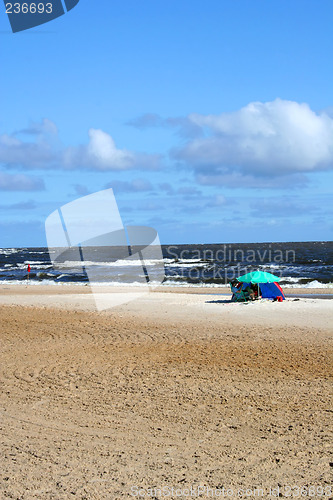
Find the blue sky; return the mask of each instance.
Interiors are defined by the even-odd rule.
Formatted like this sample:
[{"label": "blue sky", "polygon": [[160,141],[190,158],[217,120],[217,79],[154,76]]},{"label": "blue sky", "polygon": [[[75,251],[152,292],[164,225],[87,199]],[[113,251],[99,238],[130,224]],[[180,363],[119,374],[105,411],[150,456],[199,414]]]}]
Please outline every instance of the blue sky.
[{"label": "blue sky", "polygon": [[159,2],[155,0],[139,1],[81,0],[73,10],[48,24],[16,34],[11,33],[4,6],[0,5],[0,83],[0,247],[45,245],[44,220],[54,209],[86,194],[113,186],[123,222],[130,225],[151,225],[158,231],[162,243],[214,243],[276,241],[332,240],[333,129],[332,66],[333,40],[331,33],[333,6],[331,0],[316,2],[305,0],[228,0]]}]

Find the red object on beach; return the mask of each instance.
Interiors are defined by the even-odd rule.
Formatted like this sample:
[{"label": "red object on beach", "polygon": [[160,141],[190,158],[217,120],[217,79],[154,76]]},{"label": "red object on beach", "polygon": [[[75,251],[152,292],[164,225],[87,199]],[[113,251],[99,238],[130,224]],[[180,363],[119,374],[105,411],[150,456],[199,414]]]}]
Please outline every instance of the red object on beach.
[{"label": "red object on beach", "polygon": [[29,264],[27,269],[28,273],[30,273],[31,269],[30,265]]}]

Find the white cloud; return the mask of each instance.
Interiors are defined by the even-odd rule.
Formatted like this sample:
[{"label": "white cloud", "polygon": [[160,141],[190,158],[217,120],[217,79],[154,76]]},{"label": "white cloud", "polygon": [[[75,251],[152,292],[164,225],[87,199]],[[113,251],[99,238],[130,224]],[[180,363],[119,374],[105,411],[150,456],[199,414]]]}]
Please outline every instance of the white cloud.
[{"label": "white cloud", "polygon": [[127,122],[127,125],[140,129],[155,127],[161,127],[165,126],[165,120],[159,115],[155,113],[146,113],[142,115]]},{"label": "white cloud", "polygon": [[79,184],[75,184],[73,185],[75,192],[75,194],[77,194],[81,196],[84,196],[90,194],[91,192],[85,185]]},{"label": "white cloud", "polygon": [[18,174],[14,175],[0,172],[0,190],[5,191],[39,191],[45,189],[44,180],[37,177],[24,175],[25,174]]},{"label": "white cloud", "polygon": [[111,188],[119,192],[143,192],[152,191],[153,187],[151,183],[146,179],[138,178],[131,181],[124,181],[114,180],[108,183],[104,188]]},{"label": "white cloud", "polygon": [[164,192],[168,195],[172,195],[174,193],[174,189],[173,186],[170,185],[172,184],[165,182],[161,183],[158,186],[160,190]]},{"label": "white cloud", "polygon": [[306,202],[296,198],[284,197],[271,197],[269,198],[256,199],[250,203],[251,212],[251,216],[261,218],[274,217],[278,219],[285,217],[293,217],[304,216],[306,214],[307,218],[311,214],[320,212],[321,209],[316,203]]},{"label": "white cloud", "polygon": [[19,139],[14,135],[2,134],[0,137],[0,163],[1,163],[7,166],[22,166],[28,168],[44,168],[45,165],[53,165],[56,159],[56,156],[49,144],[43,141],[38,140],[34,142],[26,142]]},{"label": "white cloud", "polygon": [[130,169],[135,166],[135,155],[129,151],[118,149],[112,137],[104,131],[96,129],[89,129],[89,140],[88,145],[76,147],[71,147],[64,150],[62,155],[64,167],[70,169],[80,167],[86,167],[102,171],[115,170],[121,171]]},{"label": "white cloud", "polygon": [[184,186],[177,189],[177,193],[186,196],[190,196],[199,195],[202,193],[194,186]]},{"label": "white cloud", "polygon": [[220,207],[226,205],[227,201],[227,199],[222,195],[217,195],[207,202],[205,206],[208,207]]},{"label": "white cloud", "polygon": [[8,205],[4,205],[2,204],[0,205],[0,209],[5,210],[32,210],[36,208],[37,206],[35,201],[33,200],[29,200],[25,202],[20,202]]},{"label": "white cloud", "polygon": [[232,188],[256,188],[260,189],[271,188],[275,189],[286,188],[291,189],[305,187],[308,183],[308,179],[306,175],[302,174],[295,174],[272,176],[259,176],[235,170],[228,172],[219,174],[214,171],[203,174],[199,173],[196,176],[196,180],[199,184],[209,186],[222,186]]},{"label": "white cloud", "polygon": [[[117,148],[114,139],[107,133],[99,129],[90,129],[88,133],[89,137],[88,143],[84,145],[64,147],[60,143],[55,124],[49,120],[45,119],[39,124],[33,123],[26,129],[21,130],[10,135],[6,134],[0,135],[0,163],[7,167],[11,167],[47,169],[87,169],[101,171],[123,171],[131,169],[158,169],[160,162],[159,155],[132,152],[125,149]],[[29,135],[31,140],[21,139],[22,135]]]},{"label": "white cloud", "polygon": [[45,118],[40,122],[32,122],[27,128],[20,130],[16,133],[16,135],[20,134],[41,135],[48,134],[52,135],[56,135],[58,134],[58,130],[56,124],[50,120],[46,118]]},{"label": "white cloud", "polygon": [[90,141],[87,148],[87,156],[92,159],[94,164],[99,165],[101,169],[107,169],[111,165],[115,166],[116,169],[125,170],[132,166],[134,162],[134,155],[126,150],[117,149],[113,138],[108,134],[101,130],[89,129],[89,135]]},{"label": "white cloud", "polygon": [[160,159],[158,155],[153,155],[141,153],[136,153],[123,149],[117,148],[114,139],[107,133],[99,129],[89,129],[89,144],[76,147],[70,147],[63,150],[61,163],[63,167],[67,169],[84,168],[101,171],[124,171],[133,169],[153,170],[159,168]]},{"label": "white cloud", "polygon": [[333,119],[325,112],[318,114],[311,110],[308,104],[276,99],[275,101],[263,103],[259,102],[254,102],[235,112],[215,115],[190,114],[188,120],[202,129],[203,137],[189,141],[185,146],[173,152],[174,157],[185,162],[203,175],[226,175],[236,170],[242,175],[267,176],[275,176],[293,173],[308,172],[328,169],[333,167]]},{"label": "white cloud", "polygon": [[151,128],[173,128],[178,129],[178,134],[182,137],[195,137],[201,135],[201,127],[193,122],[186,117],[176,117],[164,118],[158,114],[152,113],[147,113],[127,122],[127,126],[128,125],[141,130]]}]

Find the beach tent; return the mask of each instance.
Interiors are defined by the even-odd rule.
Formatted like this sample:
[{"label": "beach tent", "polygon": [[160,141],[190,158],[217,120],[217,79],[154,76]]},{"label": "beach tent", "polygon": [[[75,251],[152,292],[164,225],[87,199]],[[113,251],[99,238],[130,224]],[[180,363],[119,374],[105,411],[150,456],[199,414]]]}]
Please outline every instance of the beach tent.
[{"label": "beach tent", "polygon": [[284,294],[280,286],[277,282],[280,281],[280,278],[270,273],[259,271],[254,271],[256,272],[249,273],[238,278],[238,281],[243,282],[242,289],[244,289],[252,283],[256,283],[258,286],[258,295],[261,293],[262,298],[275,299],[280,297],[285,300]]},{"label": "beach tent", "polygon": [[274,299],[278,297],[282,297],[283,300],[285,300],[285,297],[283,292],[279,284],[275,282],[271,282],[267,283],[261,283],[260,285],[260,289],[262,294],[262,298],[265,298]]}]

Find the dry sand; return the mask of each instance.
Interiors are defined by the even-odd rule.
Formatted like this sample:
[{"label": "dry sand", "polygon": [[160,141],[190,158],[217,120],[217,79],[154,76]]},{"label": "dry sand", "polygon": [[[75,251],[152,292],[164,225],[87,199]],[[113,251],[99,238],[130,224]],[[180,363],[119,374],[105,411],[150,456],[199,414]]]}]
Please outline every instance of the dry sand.
[{"label": "dry sand", "polygon": [[238,489],[263,488],[254,497],[271,498],[269,488],[280,488],[279,494],[288,498],[288,486],[323,487],[328,499],[333,470],[332,443],[332,301],[320,299],[289,299],[282,303],[231,304],[226,296],[166,291],[159,291],[105,312],[96,313],[89,290],[84,287],[35,287],[0,287],[0,336],[1,342],[0,417],[1,438],[0,499],[106,499],[133,498],[138,486],[143,488],[138,498],[163,498],[158,490],[152,493],[148,488],[166,488],[163,492],[185,497],[192,486],[192,499],[201,487],[202,499],[210,492],[206,488],[220,488],[220,497],[239,498]]}]

